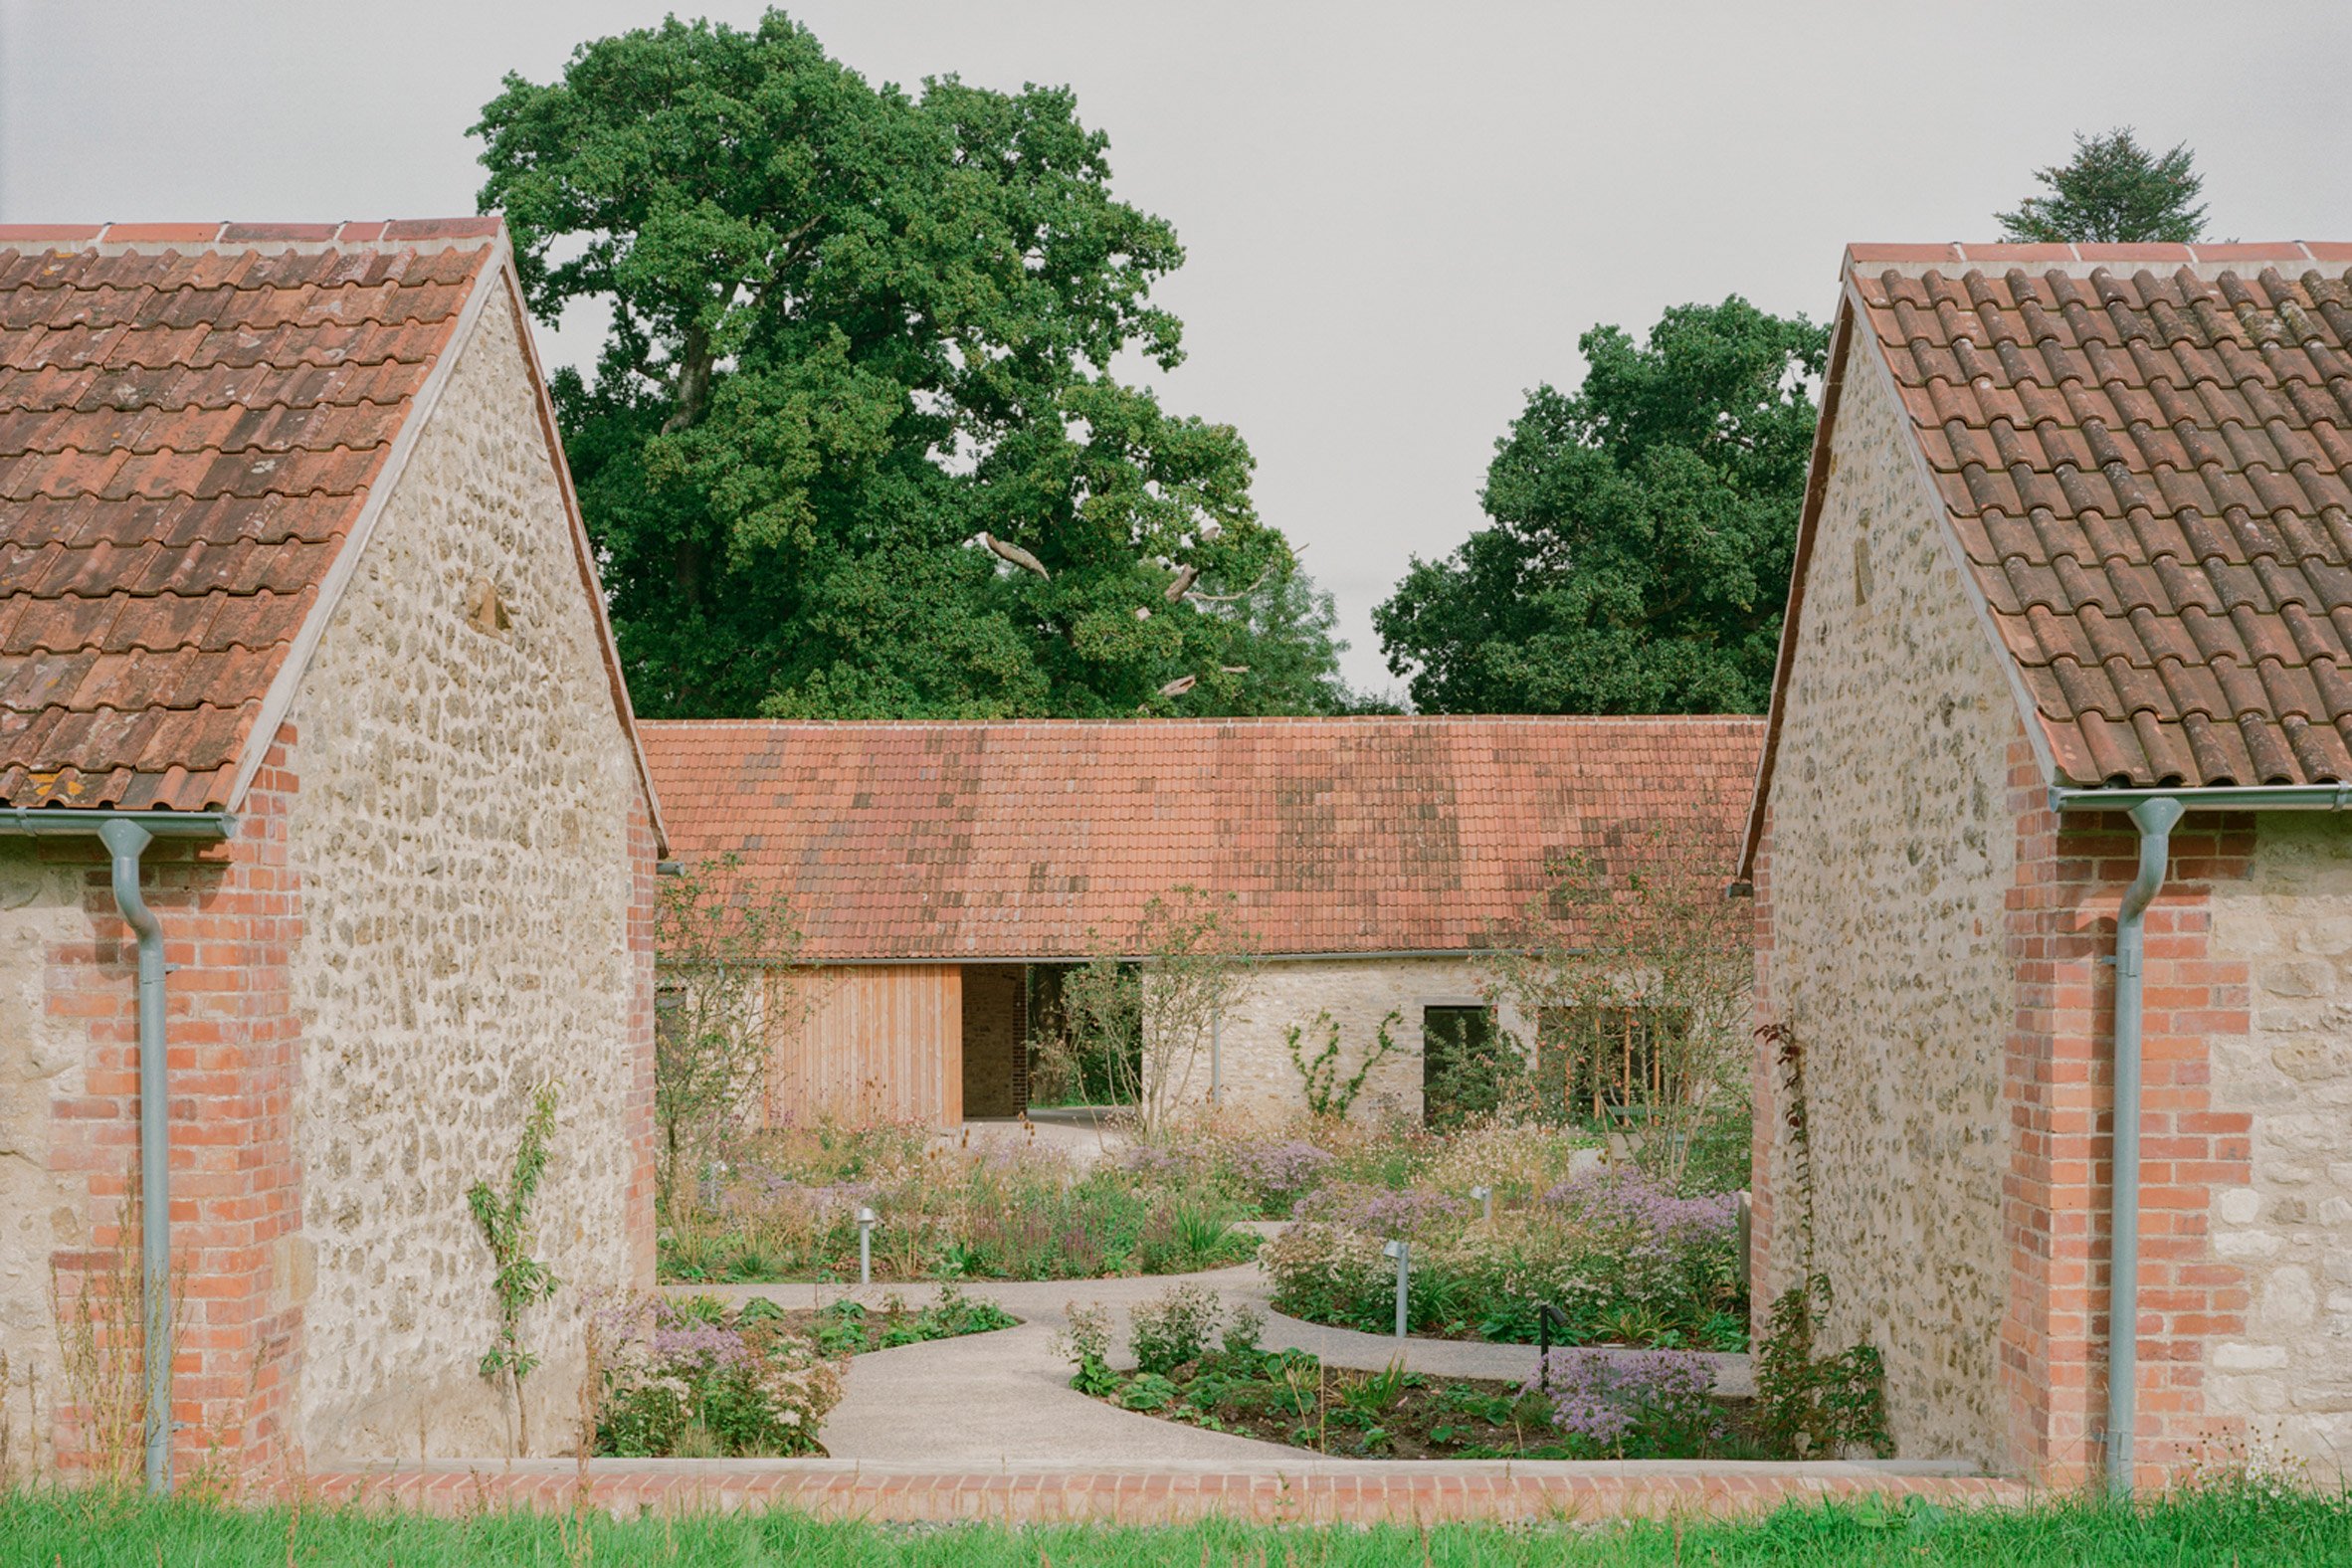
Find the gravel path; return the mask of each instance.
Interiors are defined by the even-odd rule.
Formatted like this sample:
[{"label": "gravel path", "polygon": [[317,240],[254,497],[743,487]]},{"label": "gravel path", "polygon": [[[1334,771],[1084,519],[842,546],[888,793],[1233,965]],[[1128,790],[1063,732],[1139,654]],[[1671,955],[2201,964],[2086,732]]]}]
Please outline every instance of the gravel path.
[{"label": "gravel path", "polygon": [[[1187,1274],[1083,1280],[971,1282],[966,1293],[994,1299],[1023,1321],[1017,1328],[864,1354],[852,1359],[842,1402],[825,1423],[824,1440],[834,1458],[954,1468],[1057,1465],[1095,1467],[1179,1462],[1303,1461],[1303,1451],[1199,1429],[1117,1409],[1068,1388],[1072,1367],[1052,1349],[1070,1303],[1101,1303],[1114,1313],[1114,1344],[1123,1350],[1129,1309],[1186,1280],[1216,1289],[1229,1307],[1252,1303],[1267,1313],[1266,1346],[1309,1350],[1331,1366],[1371,1370],[1385,1367],[1400,1351],[1395,1338],[1309,1324],[1271,1311],[1269,1281],[1257,1262],[1233,1268]],[[1535,1347],[1416,1338],[1401,1341],[1407,1365],[1432,1375],[1523,1381],[1535,1371]],[[817,1308],[847,1297],[874,1307],[893,1291],[916,1307],[935,1299],[941,1286],[928,1282],[864,1287],[806,1283],[670,1286],[672,1294],[711,1294],[733,1302],[763,1296],[790,1308]],[[1715,1355],[1717,1390],[1734,1396],[1753,1393],[1748,1355]]]}]

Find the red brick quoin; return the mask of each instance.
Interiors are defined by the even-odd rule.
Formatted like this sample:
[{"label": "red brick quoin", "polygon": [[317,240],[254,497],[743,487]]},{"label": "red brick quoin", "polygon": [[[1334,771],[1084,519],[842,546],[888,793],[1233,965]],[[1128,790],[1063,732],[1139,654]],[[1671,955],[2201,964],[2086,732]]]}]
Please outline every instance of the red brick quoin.
[{"label": "red brick quoin", "polygon": [[[2017,968],[2017,1010],[2005,1057],[2004,1098],[2010,1154],[2003,1204],[2011,1272],[2001,1359],[2010,1401],[2009,1449],[2019,1468],[2056,1484],[2088,1478],[2099,1468],[2106,1401],[2113,1108],[2113,965],[2116,908],[2137,868],[2137,833],[2122,814],[2069,814],[2061,824],[2030,755],[2013,757],[2011,804],[2019,825],[2018,882],[2009,894],[2008,939]],[[2250,987],[2245,965],[2210,953],[2212,884],[2247,875],[2255,840],[2251,817],[2197,813],[2172,834],[2165,885],[2146,916],[2136,1468],[2141,1483],[2157,1483],[2246,1436],[2242,1420],[2206,1415],[2202,1387],[2211,1345],[2243,1331],[2251,1294],[2242,1270],[2213,1256],[2208,1229],[2215,1193],[2251,1181],[2251,1116],[2213,1108],[2211,1042],[2250,1031]]]},{"label": "red brick quoin", "polygon": [[[292,1136],[300,1027],[291,1005],[289,962],[302,927],[297,887],[287,863],[286,811],[297,781],[286,768],[294,728],[283,726],[238,815],[236,836],[222,845],[159,840],[145,854],[141,888],[165,930],[170,1147],[170,1219],[178,1297],[174,1373],[174,1473],[185,1478],[226,1467],[262,1485],[300,1473],[300,1456],[293,1450],[291,1398],[301,1355],[300,1174]],[[77,1187],[89,1245],[55,1254],[58,1296],[68,1315],[125,1256],[136,1271],[137,1236],[124,1234],[138,1162],[136,942],[115,907],[106,861],[91,839],[42,839],[43,856],[89,863],[83,897],[96,941],[55,945],[47,955],[46,1010],[51,1017],[84,1021],[90,1038],[84,1093],[52,1101],[52,1168]],[[57,1389],[59,1462],[68,1471],[90,1466],[96,1439],[81,1390]]]},{"label": "red brick quoin", "polygon": [[[2106,1402],[2113,1110],[2113,968],[2117,908],[2137,866],[2137,833],[2123,814],[2055,814],[2035,757],[2021,733],[2011,747],[2009,803],[2018,829],[2017,872],[2004,918],[2016,979],[2014,1019],[2004,1048],[2000,1134],[2008,1145],[2002,1200],[2008,1262],[1999,1364],[2009,1407],[2003,1469],[2049,1486],[2079,1484],[2100,1473]],[[2250,1031],[2250,980],[2244,963],[2211,954],[2213,885],[2248,874],[2255,840],[2251,816],[2199,813],[2172,834],[2166,882],[2146,920],[2136,1472],[2140,1484],[2158,1484],[2244,1442],[2243,1419],[2207,1414],[2203,1386],[2212,1345],[2244,1331],[2252,1294],[2242,1269],[2213,1255],[2209,1233],[2214,1196],[2251,1182],[2251,1115],[2213,1108],[2212,1042]],[[1767,1044],[1754,1061],[1757,1114],[1751,1244],[1762,1283],[1781,1289],[1795,1280],[1765,1274],[1781,1214],[1770,1155],[1786,1138],[1780,1074]],[[1753,868],[1760,1022],[1775,1018],[1770,817]],[[1816,1187],[1841,1180],[1839,1170],[1816,1162]],[[1885,1335],[1924,1330],[1888,1322]]]}]

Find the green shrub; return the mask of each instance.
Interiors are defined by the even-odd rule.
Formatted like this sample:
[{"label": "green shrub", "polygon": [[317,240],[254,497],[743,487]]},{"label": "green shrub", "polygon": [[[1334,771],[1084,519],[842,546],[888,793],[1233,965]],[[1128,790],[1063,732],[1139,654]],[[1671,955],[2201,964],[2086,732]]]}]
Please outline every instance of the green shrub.
[{"label": "green shrub", "polygon": [[1817,1274],[1776,1297],[1755,1362],[1757,1423],[1768,1444],[1797,1458],[1836,1458],[1852,1448],[1862,1448],[1882,1458],[1892,1457],[1893,1445],[1886,1421],[1883,1366],[1877,1348],[1862,1342],[1830,1356],[1815,1355],[1815,1305],[1829,1306],[1832,1292],[1826,1275]]},{"label": "green shrub", "polygon": [[1140,1370],[1147,1373],[1165,1373],[1185,1363],[1196,1361],[1207,1351],[1218,1332],[1223,1305],[1217,1292],[1195,1283],[1181,1283],[1153,1299],[1129,1309],[1129,1348]]},{"label": "green shrub", "polygon": [[1083,1306],[1072,1301],[1066,1305],[1066,1327],[1055,1339],[1056,1351],[1074,1361],[1078,1367],[1070,1386],[1085,1394],[1105,1397],[1119,1386],[1119,1378],[1108,1365],[1112,1321],[1108,1309],[1099,1303]]}]

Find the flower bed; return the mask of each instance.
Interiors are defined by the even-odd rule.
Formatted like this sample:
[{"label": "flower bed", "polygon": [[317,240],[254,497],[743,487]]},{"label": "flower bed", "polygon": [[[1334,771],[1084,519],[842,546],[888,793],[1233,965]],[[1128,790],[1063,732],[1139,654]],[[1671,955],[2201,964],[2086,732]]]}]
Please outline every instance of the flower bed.
[{"label": "flower bed", "polygon": [[913,1310],[893,1294],[875,1312],[847,1299],[817,1310],[792,1310],[758,1297],[731,1308],[715,1297],[642,1297],[596,1315],[599,1387],[596,1454],[628,1458],[783,1457],[825,1454],[819,1437],[824,1418],[839,1400],[842,1363],[853,1354],[1015,1326],[1018,1320],[991,1299],[966,1296],[950,1285],[931,1306]]},{"label": "flower bed", "polygon": [[1019,1320],[990,1298],[965,1296],[957,1286],[949,1284],[934,1304],[911,1310],[897,1294],[886,1294],[880,1310],[871,1312],[855,1301],[842,1300],[806,1315],[806,1329],[822,1352],[838,1355],[851,1355],[1017,1326]]},{"label": "flower bed", "polygon": [[859,1269],[859,1209],[873,1209],[872,1264],[876,1279],[960,1278],[1045,1279],[1191,1272],[1247,1262],[1260,1239],[1235,1227],[1252,1209],[1214,1174],[1191,1165],[1106,1162],[1087,1172],[1050,1147],[1000,1145],[981,1150],[940,1148],[923,1129],[886,1124],[867,1128],[818,1127],[766,1133],[740,1147],[721,1173],[702,1185],[689,1213],[670,1216],[662,1238],[664,1275],[679,1280],[853,1279]]},{"label": "flower bed", "polygon": [[1745,1402],[1715,1399],[1709,1357],[1693,1351],[1656,1350],[1632,1354],[1585,1349],[1554,1351],[1526,1384],[1427,1377],[1396,1364],[1377,1372],[1331,1370],[1303,1350],[1265,1351],[1258,1342],[1261,1322],[1247,1309],[1226,1317],[1213,1293],[1187,1285],[1135,1310],[1129,1348],[1137,1366],[1131,1374],[1113,1371],[1107,1363],[1107,1317],[1074,1305],[1063,1347],[1078,1367],[1072,1386],[1130,1411],[1336,1456],[1390,1459],[1675,1459],[1764,1457]]},{"label": "flower bed", "polygon": [[839,1361],[786,1321],[782,1308],[758,1299],[731,1313],[712,1298],[684,1303],[649,1296],[597,1315],[599,1394],[596,1416],[597,1455],[636,1458],[781,1457],[824,1454],[818,1432],[841,1392]]},{"label": "flower bed", "polygon": [[1308,1321],[1380,1333],[1394,1326],[1394,1265],[1382,1251],[1392,1238],[1412,1243],[1407,1316],[1415,1334],[1533,1343],[1541,1304],[1558,1306],[1566,1320],[1552,1335],[1558,1343],[1735,1350],[1746,1349],[1746,1302],[1738,1271],[1736,1197],[1678,1198],[1659,1190],[1638,1172],[1595,1169],[1555,1184],[1527,1203],[1498,1203],[1490,1223],[1469,1199],[1441,1190],[1327,1186],[1299,1203],[1295,1223],[1265,1253],[1278,1310]]},{"label": "flower bed", "polygon": [[1597,1157],[1595,1138],[1574,1129],[1487,1123],[1450,1132],[1433,1131],[1415,1120],[1346,1121],[1302,1116],[1272,1124],[1209,1117],[1187,1127],[1166,1157],[1192,1161],[1268,1218],[1290,1218],[1299,1202],[1330,1188],[1440,1191],[1465,1196],[1475,1185],[1490,1188],[1498,1204],[1523,1203],[1543,1193]]}]

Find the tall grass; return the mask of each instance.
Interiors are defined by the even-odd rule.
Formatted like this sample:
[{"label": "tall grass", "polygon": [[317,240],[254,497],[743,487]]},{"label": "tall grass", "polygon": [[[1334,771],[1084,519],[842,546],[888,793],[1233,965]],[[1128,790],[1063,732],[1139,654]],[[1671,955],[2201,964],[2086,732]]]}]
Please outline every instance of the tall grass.
[{"label": "tall grass", "polygon": [[1791,1505],[1755,1520],[1371,1529],[1273,1527],[1216,1521],[1178,1528],[900,1526],[817,1522],[788,1512],[630,1520],[487,1512],[459,1519],[345,1509],[224,1511],[196,1503],[148,1504],[124,1494],[42,1492],[0,1500],[0,1563],[91,1568],[212,1568],[291,1561],[316,1568],[478,1568],[591,1562],[716,1568],[1071,1568],[1202,1563],[1260,1568],[1378,1568],[1423,1562],[1433,1568],[1580,1568],[1584,1565],[1768,1564],[1791,1568],[1846,1568],[1850,1565],[1998,1564],[2003,1568],[2139,1568],[2143,1565],[2240,1565],[2244,1568],[2318,1568],[2352,1561],[2352,1501],[2345,1495],[2236,1483],[2168,1496],[2139,1507],[2067,1499],[2029,1509],[1893,1507],[1874,1502]]}]

